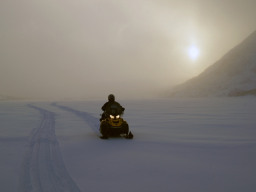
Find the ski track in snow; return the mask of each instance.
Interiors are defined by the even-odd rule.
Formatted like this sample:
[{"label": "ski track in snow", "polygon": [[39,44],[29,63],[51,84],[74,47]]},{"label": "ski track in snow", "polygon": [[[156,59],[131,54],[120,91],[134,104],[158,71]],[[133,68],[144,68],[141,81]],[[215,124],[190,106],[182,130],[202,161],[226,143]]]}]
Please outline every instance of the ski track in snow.
[{"label": "ski track in snow", "polygon": [[72,108],[65,106],[60,105],[56,103],[52,103],[52,105],[66,111],[70,112],[83,119],[89,126],[93,131],[95,134],[99,136],[100,135],[99,128],[100,126],[99,119],[95,117],[89,113],[77,110],[75,110]]},{"label": "ski track in snow", "polygon": [[26,154],[24,159],[20,181],[20,187],[19,191],[24,192],[80,192],[80,190],[67,171],[65,165],[63,161],[59,144],[57,138],[55,134],[55,115],[54,113],[38,107],[31,105],[27,105],[34,109],[39,111],[42,116],[42,119],[39,127],[33,130],[31,134],[29,139],[28,150]]}]

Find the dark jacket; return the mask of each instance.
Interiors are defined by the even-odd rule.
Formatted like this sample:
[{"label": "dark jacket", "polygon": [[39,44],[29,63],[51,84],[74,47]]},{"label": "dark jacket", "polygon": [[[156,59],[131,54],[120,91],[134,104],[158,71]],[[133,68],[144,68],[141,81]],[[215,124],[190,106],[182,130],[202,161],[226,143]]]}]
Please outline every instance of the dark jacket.
[{"label": "dark jacket", "polygon": [[118,102],[114,101],[110,101],[106,102],[102,107],[102,110],[107,113],[111,113],[111,111],[113,108],[117,109],[119,113],[122,113],[125,109],[125,108],[121,106]]}]

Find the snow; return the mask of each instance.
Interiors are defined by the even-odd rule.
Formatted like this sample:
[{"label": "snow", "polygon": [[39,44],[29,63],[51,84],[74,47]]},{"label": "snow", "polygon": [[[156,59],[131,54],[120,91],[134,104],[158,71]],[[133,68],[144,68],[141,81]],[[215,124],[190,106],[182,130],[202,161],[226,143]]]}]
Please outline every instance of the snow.
[{"label": "snow", "polygon": [[133,140],[128,140],[120,138],[112,138],[108,140],[102,140],[98,138],[98,132],[100,108],[104,101],[56,102],[10,102],[4,101],[0,102],[0,125],[1,129],[0,136],[0,191],[10,192],[17,191],[82,191],[97,192],[101,191],[110,192],[120,191],[125,192],[177,191],[214,192],[239,192],[243,191],[252,192],[256,191],[256,123],[255,119],[256,109],[256,102],[255,97],[243,97],[241,98],[206,98],[139,100],[127,101],[118,101],[126,108],[124,116],[135,136]]}]

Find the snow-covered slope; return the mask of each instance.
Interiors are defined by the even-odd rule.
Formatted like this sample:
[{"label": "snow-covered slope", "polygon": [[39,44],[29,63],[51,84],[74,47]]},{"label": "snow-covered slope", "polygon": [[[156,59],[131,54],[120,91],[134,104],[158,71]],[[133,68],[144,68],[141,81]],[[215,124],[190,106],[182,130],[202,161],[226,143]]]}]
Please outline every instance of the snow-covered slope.
[{"label": "snow-covered slope", "polygon": [[218,61],[212,65],[203,72],[198,76],[174,88],[171,92],[171,96],[195,97],[214,96],[236,96],[243,95],[252,94],[256,95],[256,31],[234,48],[225,55]]}]

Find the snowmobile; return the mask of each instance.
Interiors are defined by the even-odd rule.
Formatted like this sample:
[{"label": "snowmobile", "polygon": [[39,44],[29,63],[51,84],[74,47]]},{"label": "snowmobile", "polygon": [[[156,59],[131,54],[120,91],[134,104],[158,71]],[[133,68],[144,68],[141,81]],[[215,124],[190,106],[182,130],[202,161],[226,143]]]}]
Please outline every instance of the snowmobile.
[{"label": "snowmobile", "polygon": [[129,126],[127,122],[121,117],[123,113],[123,112],[118,109],[113,108],[109,111],[105,111],[102,115],[106,118],[101,118],[100,127],[100,133],[102,134],[101,138],[103,139],[107,139],[110,137],[123,137],[127,139],[131,139],[133,138],[133,134],[129,130]]}]

